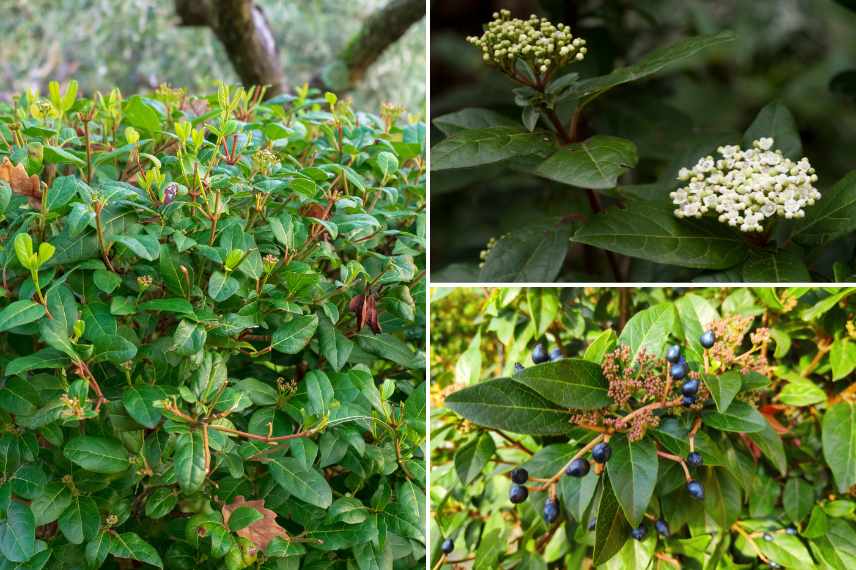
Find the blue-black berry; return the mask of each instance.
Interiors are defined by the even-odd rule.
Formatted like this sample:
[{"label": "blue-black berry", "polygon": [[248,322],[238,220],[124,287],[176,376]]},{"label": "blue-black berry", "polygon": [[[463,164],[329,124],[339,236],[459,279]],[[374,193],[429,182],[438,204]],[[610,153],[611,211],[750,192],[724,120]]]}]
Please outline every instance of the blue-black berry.
[{"label": "blue-black berry", "polygon": [[549,357],[551,361],[556,361],[561,359],[563,355],[561,349],[557,347],[557,348],[552,349],[549,354]]},{"label": "blue-black berry", "polygon": [[611,456],[611,448],[608,443],[601,442],[594,446],[592,450],[592,457],[596,462],[601,463],[606,463]]},{"label": "blue-black berry", "polygon": [[527,499],[528,495],[528,491],[527,487],[520,485],[513,485],[509,492],[509,498],[512,503],[518,504],[523,502]]},{"label": "blue-black berry", "polygon": [[631,530],[631,535],[635,540],[640,541],[644,539],[647,534],[647,528],[644,523]]},{"label": "blue-black berry", "polygon": [[670,370],[672,378],[676,380],[681,380],[686,376],[689,371],[686,361],[682,360],[672,365]]},{"label": "blue-black berry", "polygon": [[655,523],[655,528],[658,533],[662,536],[668,538],[670,535],[670,530],[667,523],[662,519],[658,519]]},{"label": "blue-black berry", "polygon": [[566,469],[566,475],[574,477],[583,477],[588,473],[590,469],[590,465],[588,461],[581,458],[577,458],[570,463]]},{"label": "blue-black berry", "polygon": [[703,465],[703,459],[699,452],[692,452],[688,454],[686,461],[689,466],[694,467],[699,467]]},{"label": "blue-black berry", "polygon": [[683,396],[681,404],[686,407],[693,406],[696,402],[696,397],[694,396]]},{"label": "blue-black berry", "polygon": [[532,361],[536,364],[547,362],[549,359],[549,355],[546,349],[542,343],[538,343],[534,348],[531,355]]},{"label": "blue-black berry", "polygon": [[707,349],[711,348],[715,343],[716,339],[715,335],[712,331],[708,330],[703,333],[700,338],[700,342],[703,347]]},{"label": "blue-black berry", "polygon": [[454,549],[454,541],[450,538],[448,538],[443,541],[441,545],[441,549],[442,553],[446,554],[450,554]]},{"label": "blue-black berry", "polygon": [[687,490],[691,497],[697,500],[704,500],[704,490],[702,484],[695,480],[692,480],[687,483]]},{"label": "blue-black berry", "polygon": [[514,368],[514,373],[517,374],[525,370],[525,368],[522,364],[518,363],[515,363]]},{"label": "blue-black berry", "polygon": [[768,542],[772,542],[774,539],[774,538],[771,533],[765,532],[762,536],[763,539]]},{"label": "blue-black berry", "polygon": [[791,535],[795,535],[797,534],[797,530],[793,527],[788,527],[785,529],[787,534]]},{"label": "blue-black berry", "polygon": [[671,363],[675,364],[680,360],[681,356],[681,349],[679,345],[676,344],[671,346],[667,349],[666,355],[666,359]]},{"label": "blue-black berry", "polygon": [[596,518],[591,518],[588,524],[588,530],[594,530],[596,527]]},{"label": "blue-black berry", "polygon": [[544,521],[549,524],[551,524],[557,520],[559,515],[559,508],[558,503],[555,499],[549,498],[544,502],[543,515]]},{"label": "blue-black berry", "polygon": [[770,561],[768,565],[770,569],[771,568],[774,569],[778,569],[783,568],[779,564],[773,561]]},{"label": "blue-black berry", "polygon": [[511,471],[510,476],[512,481],[517,484],[521,485],[525,484],[528,480],[528,471],[524,468],[516,468]]},{"label": "blue-black berry", "polygon": [[683,383],[681,390],[683,395],[688,396],[696,396],[698,392],[700,385],[699,380],[695,379],[690,379]]}]

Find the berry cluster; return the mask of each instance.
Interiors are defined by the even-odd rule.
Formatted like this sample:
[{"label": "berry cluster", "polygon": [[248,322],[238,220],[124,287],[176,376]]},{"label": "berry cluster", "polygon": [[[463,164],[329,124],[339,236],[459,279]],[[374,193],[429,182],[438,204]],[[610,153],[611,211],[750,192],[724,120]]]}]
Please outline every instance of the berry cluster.
[{"label": "berry cluster", "polygon": [[493,14],[493,20],[486,25],[483,35],[467,37],[468,42],[480,48],[485,62],[496,66],[509,75],[515,76],[515,64],[518,59],[525,61],[537,73],[547,76],[553,71],[571,61],[583,59],[587,51],[583,38],[574,38],[569,27],[561,23],[555,25],[546,18],[542,18],[532,15],[526,20],[511,17],[510,10],[502,10]]},{"label": "berry cluster", "polygon": [[[626,430],[629,439],[642,439],[645,430],[640,434],[636,418],[644,418],[643,422],[660,422],[653,414],[653,408],[667,406],[660,400],[630,413],[626,417],[634,416],[631,423],[625,422],[622,415],[617,418],[606,418],[603,414],[590,411],[579,414],[573,418],[586,420],[577,423],[605,430],[574,457],[563,469],[566,476],[578,478],[585,477],[591,470],[591,463],[583,456],[590,450],[591,459],[596,465],[596,474],[600,474],[612,455],[612,449],[609,444],[609,435],[620,428]],[[662,398],[664,388],[669,384],[653,380],[659,369],[663,368],[657,360],[642,353],[633,364],[629,362],[629,350],[624,346],[605,356],[603,368],[612,390],[613,383],[623,382],[632,385],[634,390],[650,391],[651,398]],[[684,382],[680,385],[681,401],[671,401],[668,406],[700,407],[709,394],[699,380],[698,374],[691,371],[679,345],[672,345],[667,349],[665,361],[671,380]],[[694,431],[690,435],[690,451],[685,459],[662,452],[658,453],[683,465],[687,480],[686,489],[691,498],[701,501],[705,497],[703,485],[691,477],[689,469],[702,467],[704,463],[702,455],[693,449]],[[509,499],[514,505],[526,501],[529,495],[529,489],[526,485],[529,479],[529,472],[524,467],[515,467],[509,475],[513,484],[509,491]],[[554,523],[560,517],[560,510],[555,491],[555,481],[560,476],[561,472],[535,490],[542,491],[549,487],[551,492],[543,507],[543,519],[548,524]],[[538,343],[532,353],[532,360],[537,364],[562,357],[560,351],[550,355],[543,344]],[[708,355],[717,344],[717,333],[713,330],[706,330],[698,340]],[[656,520],[654,526],[658,534],[665,537],[670,535],[668,524],[662,518]],[[649,531],[643,523],[631,530],[631,536],[637,540],[643,540]],[[637,395],[629,391],[624,403]],[[605,427],[595,426],[598,419]],[[524,368],[518,363],[515,367],[518,371]],[[593,521],[588,527],[593,529]]]},{"label": "berry cluster", "polygon": [[744,232],[760,232],[764,230],[762,222],[775,216],[784,217],[788,219],[805,217],[804,207],[812,205],[822,196],[813,185],[818,178],[806,157],[796,163],[783,156],[780,150],[771,150],[774,142],[772,138],[763,138],[753,142],[753,148],[745,151],[736,146],[721,146],[716,151],[723,157],[716,161],[711,155],[700,159],[692,169],[681,168],[678,179],[689,184],[671,193],[670,197],[678,208],[673,212],[678,218],[689,217],[700,218],[708,212],[717,212],[719,221],[738,228]]}]

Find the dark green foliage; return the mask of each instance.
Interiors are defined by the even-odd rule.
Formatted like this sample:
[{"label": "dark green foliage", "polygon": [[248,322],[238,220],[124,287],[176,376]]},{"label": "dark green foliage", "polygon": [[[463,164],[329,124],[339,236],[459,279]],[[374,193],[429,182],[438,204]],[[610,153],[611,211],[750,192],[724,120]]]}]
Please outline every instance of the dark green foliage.
[{"label": "dark green foliage", "polygon": [[62,94],[55,84],[47,98],[24,95],[0,109],[0,198],[4,300],[0,305],[0,559],[36,568],[129,568],[127,559],[162,568],[417,567],[424,563],[425,440],[424,329],[424,125],[398,123],[390,107],[378,115],[352,112],[348,103],[306,90],[259,104],[259,92],[221,86],[215,96],[197,97],[165,87],[148,96],[97,95],[94,100],[77,99],[74,82]]},{"label": "dark green foliage", "polygon": [[[856,337],[856,289],[819,288],[579,289],[496,289],[465,289],[432,301],[432,326],[444,332],[433,337],[432,358],[447,355],[432,371],[433,411],[432,502],[438,536],[457,536],[459,559],[475,556],[474,564],[505,568],[524,558],[536,566],[644,568],[673,566],[666,558],[679,559],[683,567],[754,567],[776,564],[789,568],[824,568],[852,558],[856,479],[856,412],[853,344]],[[506,376],[542,329],[544,345],[562,346],[568,359],[528,367],[523,373]],[[475,443],[487,438],[494,443],[492,455],[480,459],[478,472],[462,484],[450,465]],[[690,370],[683,382],[668,378],[667,349],[678,344]],[[527,469],[527,486],[511,486],[510,466]],[[715,331],[716,342],[705,350],[700,341],[704,330]],[[449,346],[468,347],[456,359],[446,352]],[[479,363],[464,376],[457,374],[464,363]],[[522,497],[527,500],[511,509],[507,496]],[[438,561],[440,540],[432,543],[432,560]],[[480,308],[476,314],[458,309],[472,303]],[[580,361],[593,365],[601,374],[592,375]],[[691,383],[693,397],[681,393]],[[458,325],[476,328],[460,334]],[[557,512],[548,499],[557,498]],[[604,390],[606,402],[596,403]]]}]

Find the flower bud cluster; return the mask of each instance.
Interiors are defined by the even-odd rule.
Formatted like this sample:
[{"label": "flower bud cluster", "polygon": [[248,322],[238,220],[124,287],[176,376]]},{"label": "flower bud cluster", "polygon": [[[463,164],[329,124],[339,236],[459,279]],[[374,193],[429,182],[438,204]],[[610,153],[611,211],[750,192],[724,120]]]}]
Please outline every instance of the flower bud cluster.
[{"label": "flower bud cluster", "polygon": [[688,217],[700,218],[709,212],[717,212],[719,221],[738,228],[744,232],[760,232],[764,230],[763,221],[776,216],[787,218],[802,218],[805,214],[804,207],[813,205],[822,195],[813,185],[818,178],[806,157],[795,162],[783,156],[780,150],[771,150],[775,141],[771,138],[762,138],[754,141],[751,149],[743,150],[737,145],[722,146],[717,149],[722,158],[716,160],[711,156],[706,156],[690,169],[681,168],[677,179],[688,184],[669,194],[677,208],[673,213],[680,218]]},{"label": "flower bud cluster", "polygon": [[622,344],[612,352],[605,355],[602,364],[602,371],[608,382],[608,395],[620,406],[624,408],[634,396],[640,403],[657,398],[663,391],[665,383],[665,372],[666,364],[664,360],[658,359],[641,349],[634,360],[631,360],[629,346]]},{"label": "flower bud cluster", "polygon": [[[748,351],[742,351],[743,341],[753,321],[753,316],[747,316],[733,315],[722,319],[714,321],[708,326],[715,334],[718,342],[709,350],[710,357],[719,362],[724,370],[736,364],[743,374],[753,371],[763,374],[767,374],[768,361],[764,350],[758,350],[769,338],[769,329],[760,327],[750,334],[750,338],[753,348]],[[737,356],[738,350],[743,353]]]},{"label": "flower bud cluster", "polygon": [[546,74],[572,60],[582,60],[587,52],[583,38],[574,38],[569,27],[561,23],[555,25],[547,19],[531,15],[528,20],[513,18],[507,9],[493,14],[493,20],[487,24],[482,37],[472,36],[467,38],[468,42],[480,48],[485,62],[498,67],[505,72],[513,75],[515,62],[519,58],[527,62],[537,73]]}]

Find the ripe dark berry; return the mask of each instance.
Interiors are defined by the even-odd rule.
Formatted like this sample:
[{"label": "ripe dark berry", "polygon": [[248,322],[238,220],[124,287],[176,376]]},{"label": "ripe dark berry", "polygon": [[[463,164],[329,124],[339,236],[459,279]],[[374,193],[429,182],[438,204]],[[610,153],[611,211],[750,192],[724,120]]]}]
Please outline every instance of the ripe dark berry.
[{"label": "ripe dark berry", "polygon": [[703,333],[700,338],[700,342],[703,347],[707,349],[711,348],[715,343],[716,339],[715,335],[712,331],[708,330]]},{"label": "ripe dark berry", "polygon": [[524,502],[528,496],[528,491],[527,487],[520,485],[513,485],[510,490],[509,494],[509,498],[511,502],[516,504]]},{"label": "ripe dark berry", "polygon": [[680,380],[684,378],[687,374],[689,370],[687,365],[685,361],[680,361],[672,365],[670,370],[672,378],[676,380]]},{"label": "ripe dark berry", "polygon": [[588,473],[590,469],[590,465],[588,461],[581,458],[577,458],[570,463],[566,469],[566,475],[576,477],[583,477]]},{"label": "ripe dark berry", "polygon": [[544,502],[543,515],[544,521],[549,524],[551,524],[557,520],[559,515],[559,509],[558,502],[554,499],[549,498]]},{"label": "ripe dark berry", "polygon": [[697,500],[704,500],[704,490],[702,484],[695,480],[692,480],[687,483],[687,490],[691,497]]},{"label": "ripe dark berry", "polygon": [[522,364],[518,363],[515,363],[514,368],[514,374],[518,374],[525,370],[525,368]]},{"label": "ripe dark berry", "polygon": [[676,344],[669,347],[666,353],[666,359],[671,363],[675,364],[680,360],[681,354],[681,349],[679,345]]},{"label": "ripe dark berry", "polygon": [[640,541],[644,539],[647,534],[647,528],[644,523],[631,530],[631,535],[635,540]]},{"label": "ripe dark berry", "polygon": [[596,526],[596,518],[591,518],[588,524],[588,530],[594,530]]},{"label": "ripe dark berry", "polygon": [[525,484],[528,480],[528,471],[524,468],[514,468],[510,474],[511,480],[515,483],[519,485]]},{"label": "ripe dark berry", "polygon": [[554,349],[550,351],[549,356],[551,361],[556,361],[561,359],[563,355],[562,356],[562,352],[560,348],[554,348]]},{"label": "ripe dark berry", "polygon": [[670,535],[670,530],[667,523],[662,519],[658,519],[655,523],[655,528],[658,533],[662,536],[668,538]]},{"label": "ripe dark berry", "polygon": [[596,462],[601,463],[606,463],[611,456],[611,447],[606,443],[601,442],[596,445],[592,450],[592,457]]},{"label": "ripe dark berry", "polygon": [[547,362],[549,360],[549,356],[543,344],[537,343],[532,352],[532,361],[536,364]]},{"label": "ripe dark berry", "polygon": [[696,402],[696,397],[692,396],[683,396],[682,401],[682,405],[686,407],[693,406]]},{"label": "ripe dark berry", "polygon": [[782,568],[780,567],[782,566],[773,561],[770,561],[769,564],[769,568],[776,569]]},{"label": "ripe dark berry", "polygon": [[787,534],[791,535],[795,535],[797,534],[797,530],[793,527],[788,527],[785,529]]},{"label": "ripe dark berry", "polygon": [[762,534],[762,536],[764,540],[768,542],[772,542],[774,539],[774,538],[770,533],[766,532]]},{"label": "ripe dark berry", "polygon": [[692,452],[688,454],[686,461],[692,467],[699,467],[703,465],[703,459],[701,455],[697,452]]},{"label": "ripe dark berry", "polygon": [[448,538],[443,541],[441,545],[441,549],[442,553],[446,554],[450,554],[454,549],[454,541],[450,538]]},{"label": "ripe dark berry", "polygon": [[699,380],[695,379],[690,379],[683,383],[681,390],[684,396],[696,396],[700,387]]}]

